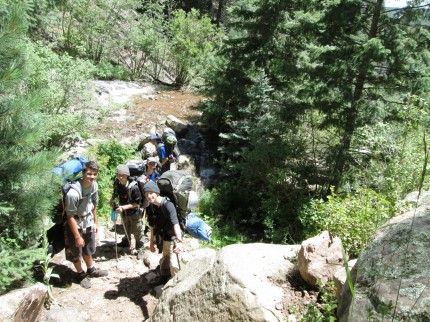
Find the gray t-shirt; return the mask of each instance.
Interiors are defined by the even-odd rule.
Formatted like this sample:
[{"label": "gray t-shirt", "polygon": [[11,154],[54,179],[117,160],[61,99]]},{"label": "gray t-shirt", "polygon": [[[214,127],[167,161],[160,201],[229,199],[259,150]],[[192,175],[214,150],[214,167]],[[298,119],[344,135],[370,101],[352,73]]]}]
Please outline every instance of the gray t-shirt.
[{"label": "gray t-shirt", "polygon": [[98,201],[98,185],[95,181],[91,186],[87,188],[83,188],[81,185],[81,179],[75,183],[71,187],[65,198],[65,206],[66,212],[68,217],[75,217],[79,229],[85,229],[88,227],[92,227],[94,223],[94,217],[92,211],[96,206]]}]

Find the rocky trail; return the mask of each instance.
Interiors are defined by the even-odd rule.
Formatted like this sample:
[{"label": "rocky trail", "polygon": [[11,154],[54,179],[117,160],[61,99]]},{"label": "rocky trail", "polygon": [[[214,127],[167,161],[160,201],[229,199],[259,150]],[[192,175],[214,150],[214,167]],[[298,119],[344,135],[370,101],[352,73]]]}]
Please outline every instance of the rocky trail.
[{"label": "rocky trail", "polygon": [[[112,221],[102,223],[100,228],[96,253],[94,257],[95,266],[109,271],[109,276],[91,279],[91,288],[85,290],[74,278],[74,269],[72,263],[66,260],[63,251],[57,254],[51,259],[50,266],[54,267],[53,273],[58,274],[61,278],[51,277],[52,302],[43,309],[37,322],[114,321],[145,321],[150,317],[159,300],[163,285],[156,277],[154,272],[160,258],[159,254],[149,253],[147,265],[129,249],[118,248],[118,258],[116,258],[115,243],[120,242],[124,232],[120,223],[115,226]],[[124,104],[128,107],[113,109],[107,113],[105,120],[94,129],[94,139],[114,138],[125,142],[162,125],[168,115],[173,115],[187,123],[198,123],[200,114],[196,106],[204,97],[181,91],[163,91],[148,85],[99,83],[98,98],[102,105],[117,104]],[[273,282],[284,290],[284,301],[277,307],[286,318],[293,309],[295,314],[302,312],[306,305],[316,302],[317,296],[316,292],[306,290],[301,279],[290,275],[283,280]],[[185,250],[189,251],[206,245],[187,235],[184,239]]]}]

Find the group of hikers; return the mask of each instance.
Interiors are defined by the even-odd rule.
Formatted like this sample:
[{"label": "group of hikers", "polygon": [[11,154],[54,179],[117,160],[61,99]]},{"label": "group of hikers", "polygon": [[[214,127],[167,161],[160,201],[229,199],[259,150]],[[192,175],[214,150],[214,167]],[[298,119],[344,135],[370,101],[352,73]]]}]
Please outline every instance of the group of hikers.
[{"label": "group of hikers", "polygon": [[[155,252],[157,248],[162,255],[157,273],[166,281],[177,274],[180,269],[180,255],[183,251],[182,237],[184,229],[194,237],[210,241],[211,229],[202,219],[193,212],[189,212],[186,217],[186,224],[180,222],[180,217],[177,212],[177,205],[168,197],[163,196],[157,183],[163,173],[170,170],[170,164],[175,162],[175,156],[167,153],[157,134],[148,137],[148,141],[155,146],[155,152],[150,155],[146,155],[144,175],[138,184],[135,177],[130,175],[130,167],[126,164],[119,164],[116,169],[116,175],[113,185],[113,193],[109,203],[115,213],[121,217],[125,234],[118,246],[125,248],[131,247],[131,236],[134,235],[136,255],[139,260],[147,258],[144,245],[146,225],[143,218],[145,213],[150,231],[149,242],[149,251]],[[82,178],[72,183],[64,198],[64,208],[67,219],[64,228],[66,258],[74,264],[78,278],[78,282],[85,288],[91,288],[91,282],[90,278],[107,276],[109,272],[95,267],[92,258],[96,248],[98,191],[97,177],[99,169],[97,163],[93,161],[87,161],[82,167]],[[86,272],[82,264],[82,259],[85,263]]]}]

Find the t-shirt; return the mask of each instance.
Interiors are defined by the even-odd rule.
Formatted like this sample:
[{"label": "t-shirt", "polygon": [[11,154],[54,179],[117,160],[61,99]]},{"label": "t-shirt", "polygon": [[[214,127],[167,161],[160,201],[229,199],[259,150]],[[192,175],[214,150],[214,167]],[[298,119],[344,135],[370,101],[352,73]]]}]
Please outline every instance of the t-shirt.
[{"label": "t-shirt", "polygon": [[[116,184],[116,191],[117,195],[119,198],[119,205],[123,205],[135,203],[140,204],[142,200],[142,196],[139,189],[138,185],[135,183],[131,186],[132,181],[130,181],[125,185],[120,184],[119,181]],[[132,209],[126,210],[126,215],[136,214],[140,211],[137,207]],[[130,201],[128,191],[130,188]]]},{"label": "t-shirt", "polygon": [[92,211],[97,206],[98,200],[98,186],[97,182],[93,182],[91,186],[87,188],[83,188],[81,184],[81,179],[75,183],[72,184],[72,186],[68,192],[65,197],[65,209],[68,217],[75,217],[77,224],[79,229],[85,229],[88,227],[92,227],[94,223],[94,217]]},{"label": "t-shirt", "polygon": [[173,226],[179,223],[176,210],[174,204],[167,198],[163,198],[160,207],[154,206],[155,218],[155,225],[156,229],[165,241],[170,241],[172,236],[174,236]]}]

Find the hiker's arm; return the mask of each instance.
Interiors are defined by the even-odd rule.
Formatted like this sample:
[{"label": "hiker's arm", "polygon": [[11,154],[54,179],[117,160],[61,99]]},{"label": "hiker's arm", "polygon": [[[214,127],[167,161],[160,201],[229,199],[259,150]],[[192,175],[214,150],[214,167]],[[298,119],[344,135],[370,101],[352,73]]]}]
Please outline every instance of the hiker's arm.
[{"label": "hiker's arm", "polygon": [[120,214],[125,213],[126,209],[127,210],[133,209],[138,207],[140,205],[137,203],[130,203],[132,204],[120,205],[117,209],[117,210]]},{"label": "hiker's arm", "polygon": [[168,163],[169,158],[168,157],[164,158],[161,162],[161,164],[163,167],[166,163],[167,161]]},{"label": "hiker's arm", "polygon": [[80,248],[84,246],[85,244],[84,240],[79,233],[77,224],[75,218],[72,216],[68,216],[67,218],[67,222],[70,228],[75,240],[75,246],[78,248]]},{"label": "hiker's arm", "polygon": [[150,235],[150,244],[149,248],[151,252],[155,252],[154,237],[155,239],[154,232],[154,226],[151,226]]},{"label": "hiker's arm", "polygon": [[174,253],[181,253],[183,250],[182,244],[182,240],[181,235],[182,237],[181,230],[179,224],[174,224],[173,228],[175,236],[176,236],[176,241],[175,246],[176,246],[173,250]]},{"label": "hiker's arm", "polygon": [[93,209],[94,225],[93,223],[94,227],[94,232],[97,233],[98,231],[97,215],[97,209],[95,206]]}]

